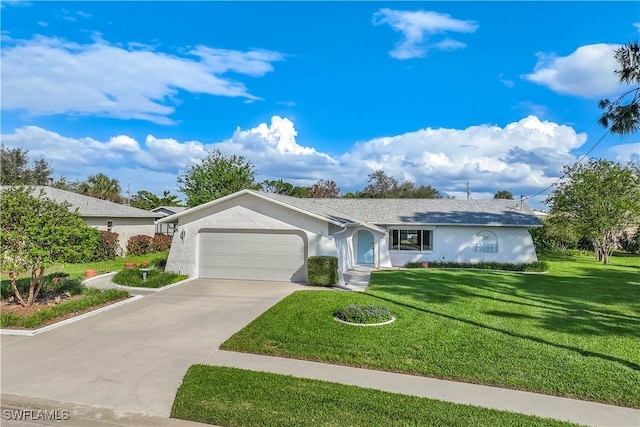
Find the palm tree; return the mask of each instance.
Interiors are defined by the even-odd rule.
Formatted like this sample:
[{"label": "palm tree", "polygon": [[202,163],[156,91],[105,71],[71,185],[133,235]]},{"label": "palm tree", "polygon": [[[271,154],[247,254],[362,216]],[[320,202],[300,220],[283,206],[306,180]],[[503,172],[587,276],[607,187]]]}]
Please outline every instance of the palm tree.
[{"label": "palm tree", "polygon": [[112,179],[104,174],[100,173],[96,175],[89,176],[86,181],[80,184],[78,192],[89,196],[118,203],[122,203],[122,198],[120,195],[121,191],[121,187],[117,179]]},{"label": "palm tree", "polygon": [[511,200],[513,199],[513,195],[511,192],[504,190],[500,190],[502,191],[498,191],[494,196],[494,199],[507,199]]}]

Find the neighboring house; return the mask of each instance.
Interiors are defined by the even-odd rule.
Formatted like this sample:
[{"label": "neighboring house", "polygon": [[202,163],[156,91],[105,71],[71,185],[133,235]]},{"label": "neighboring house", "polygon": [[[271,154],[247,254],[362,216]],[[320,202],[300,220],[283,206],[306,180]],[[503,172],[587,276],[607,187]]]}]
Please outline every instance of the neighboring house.
[{"label": "neighboring house", "polygon": [[195,277],[306,282],[306,262],[309,256],[320,255],[338,256],[340,275],[358,264],[379,268],[405,265],[409,261],[499,262],[526,263],[537,261],[534,245],[527,229],[541,226],[540,221],[526,203],[521,206],[519,201],[499,199],[484,200],[430,199],[306,199],[248,190],[244,190],[161,219],[157,223],[178,222],[166,269]]},{"label": "neighboring house", "polygon": [[[166,206],[161,206],[151,210],[151,212],[157,213],[164,217],[176,214],[181,212],[187,209],[186,207]],[[156,224],[155,234],[165,234],[171,236],[174,234],[177,226],[177,220],[176,222],[164,223],[160,223]]]},{"label": "neighboring house", "polygon": [[119,244],[123,252],[126,252],[126,246],[130,237],[143,234],[153,236],[155,232],[155,220],[161,216],[160,214],[92,197],[47,186],[34,186],[36,194],[42,189],[47,197],[57,202],[68,202],[71,210],[77,209],[82,218],[89,226],[101,230],[107,230],[119,234]]}]

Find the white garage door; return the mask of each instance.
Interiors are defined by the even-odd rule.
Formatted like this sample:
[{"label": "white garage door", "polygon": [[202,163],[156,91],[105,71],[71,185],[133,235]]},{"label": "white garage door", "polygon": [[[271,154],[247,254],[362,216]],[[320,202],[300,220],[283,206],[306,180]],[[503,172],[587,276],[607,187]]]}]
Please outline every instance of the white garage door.
[{"label": "white garage door", "polygon": [[206,278],[241,279],[250,280],[289,281],[296,278],[304,277],[305,258],[304,243],[301,236],[294,234],[260,233],[200,232],[199,277]]}]

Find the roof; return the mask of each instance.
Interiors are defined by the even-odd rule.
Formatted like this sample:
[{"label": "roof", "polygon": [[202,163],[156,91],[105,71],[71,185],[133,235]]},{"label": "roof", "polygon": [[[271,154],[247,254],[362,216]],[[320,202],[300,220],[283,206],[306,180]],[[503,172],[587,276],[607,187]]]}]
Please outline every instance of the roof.
[{"label": "roof", "polygon": [[374,229],[381,230],[380,226],[415,224],[426,225],[475,225],[536,227],[542,224],[531,209],[524,201],[521,206],[520,201],[500,199],[480,200],[440,199],[366,199],[344,198],[321,199],[301,198],[250,190],[243,190],[236,193],[161,219],[157,222],[167,222],[174,221],[181,217],[219,203],[247,194],[256,196],[341,226],[350,225],[360,225]]},{"label": "roof", "polygon": [[160,206],[150,210],[152,211],[150,212],[155,212],[161,214],[164,216],[172,215],[176,213],[180,213],[188,208],[181,206]]},{"label": "roof", "polygon": [[161,216],[160,214],[104,200],[68,191],[46,186],[34,186],[34,193],[38,193],[41,189],[45,192],[46,197],[59,203],[66,202],[70,204],[72,209],[77,209],[82,217],[98,217],[131,218],[133,217],[142,218],[146,217],[151,218],[157,218]]}]

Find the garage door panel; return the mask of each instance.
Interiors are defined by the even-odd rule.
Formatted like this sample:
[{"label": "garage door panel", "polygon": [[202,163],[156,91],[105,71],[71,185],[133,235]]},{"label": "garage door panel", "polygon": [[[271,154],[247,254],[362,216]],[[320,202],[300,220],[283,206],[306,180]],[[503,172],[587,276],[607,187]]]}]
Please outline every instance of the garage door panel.
[{"label": "garage door panel", "polygon": [[296,234],[270,233],[202,232],[200,236],[199,265],[199,277],[212,278],[282,281],[289,281],[305,267],[304,244],[302,237]]}]

